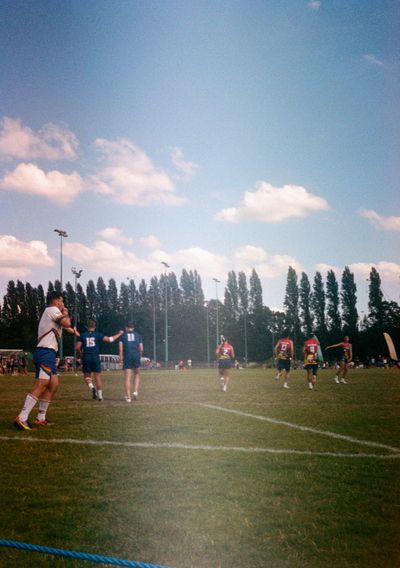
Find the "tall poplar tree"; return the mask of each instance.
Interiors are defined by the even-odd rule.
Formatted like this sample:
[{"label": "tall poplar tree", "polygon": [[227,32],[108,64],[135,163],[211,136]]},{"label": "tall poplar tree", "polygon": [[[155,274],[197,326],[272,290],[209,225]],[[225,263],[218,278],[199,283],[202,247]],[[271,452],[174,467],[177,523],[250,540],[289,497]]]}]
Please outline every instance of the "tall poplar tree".
[{"label": "tall poplar tree", "polygon": [[369,319],[372,325],[378,329],[382,329],[384,325],[384,318],[385,314],[384,299],[383,294],[381,288],[381,280],[380,276],[375,267],[372,267],[370,272],[369,281],[369,301],[368,305],[369,311]]},{"label": "tall poplar tree", "polygon": [[299,291],[300,304],[301,326],[303,332],[307,337],[311,334],[313,327],[313,320],[311,312],[311,288],[310,283],[308,277],[306,273],[302,272]]},{"label": "tall poplar tree", "polygon": [[357,296],[356,294],[357,290],[354,279],[354,275],[346,265],[342,275],[341,299],[343,326],[343,330],[347,335],[354,336],[357,334],[358,328]]},{"label": "tall poplar tree", "polygon": [[312,306],[314,314],[315,330],[321,342],[325,344],[327,336],[327,331],[325,319],[325,305],[326,303],[324,286],[321,273],[317,271],[314,278],[312,300]]},{"label": "tall poplar tree", "polygon": [[339,286],[334,270],[329,270],[327,274],[326,290],[327,308],[328,329],[330,341],[334,341],[336,336],[341,336],[342,323],[339,308],[340,304],[339,291]]},{"label": "tall poplar tree", "polygon": [[295,343],[296,357],[299,355],[300,351],[298,344],[301,332],[300,328],[299,311],[299,290],[297,280],[297,274],[293,267],[289,266],[287,277],[286,292],[284,302],[286,321],[286,325],[289,331],[292,335]]}]

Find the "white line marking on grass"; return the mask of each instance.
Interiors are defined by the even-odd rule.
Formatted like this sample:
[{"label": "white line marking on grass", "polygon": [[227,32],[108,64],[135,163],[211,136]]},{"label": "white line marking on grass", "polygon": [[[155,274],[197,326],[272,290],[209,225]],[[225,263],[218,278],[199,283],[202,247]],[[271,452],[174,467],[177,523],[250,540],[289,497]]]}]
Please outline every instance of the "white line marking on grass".
[{"label": "white line marking on grass", "polygon": [[295,455],[323,457],[349,458],[395,459],[400,458],[400,454],[390,454],[384,455],[360,453],[315,452],[304,450],[247,447],[238,447],[199,445],[193,445],[177,443],[160,443],[138,442],[124,442],[101,440],[96,440],[64,439],[55,439],[33,438],[28,435],[23,437],[9,436],[0,436],[0,440],[7,441],[19,441],[31,443],[66,444],[101,446],[111,446],[133,448],[156,449],[176,449],[204,451],[237,452],[255,454],[262,454]]},{"label": "white line marking on grass", "polygon": [[256,415],[222,407],[203,403],[198,403],[202,406],[213,409],[259,420],[268,422],[279,425],[285,425],[285,426],[303,431],[310,432],[357,444],[389,450],[393,452],[400,452],[400,448],[394,447],[376,442],[358,439],[353,437],[316,429],[284,421],[262,416]]}]

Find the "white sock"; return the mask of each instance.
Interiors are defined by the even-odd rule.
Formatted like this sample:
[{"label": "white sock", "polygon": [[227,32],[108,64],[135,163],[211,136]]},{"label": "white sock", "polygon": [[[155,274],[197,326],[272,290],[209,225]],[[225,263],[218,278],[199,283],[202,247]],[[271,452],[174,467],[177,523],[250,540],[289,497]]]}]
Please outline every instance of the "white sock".
[{"label": "white sock", "polygon": [[98,398],[102,398],[103,391],[101,390],[103,389],[101,389],[97,391],[98,397]]},{"label": "white sock", "polygon": [[24,422],[28,420],[29,415],[33,408],[35,406],[38,399],[29,393],[26,397],[24,405],[19,415],[19,419]]},{"label": "white sock", "polygon": [[39,410],[37,418],[39,420],[45,420],[46,418],[46,414],[50,401],[44,400],[39,400]]},{"label": "white sock", "polygon": [[93,390],[95,388],[92,382],[91,382],[87,384],[89,385],[88,386],[89,390]]}]

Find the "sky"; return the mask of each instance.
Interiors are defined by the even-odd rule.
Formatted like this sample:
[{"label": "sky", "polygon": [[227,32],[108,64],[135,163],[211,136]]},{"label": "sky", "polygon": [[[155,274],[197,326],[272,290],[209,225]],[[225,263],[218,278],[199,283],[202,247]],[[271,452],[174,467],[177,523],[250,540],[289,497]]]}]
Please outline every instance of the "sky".
[{"label": "sky", "polygon": [[368,309],[368,278],[372,265],[379,271],[386,300],[400,301],[400,205],[399,194],[400,72],[400,0],[145,0],[2,0],[0,7],[0,298],[5,294],[9,279],[43,285],[60,278],[60,238],[54,229],[66,230],[68,237],[62,239],[62,282],[75,281],[71,268],[82,269],[81,285],[102,276],[106,281],[147,280],[164,272],[163,261],[180,277],[182,269],[199,271],[207,298],[223,297],[228,271],[257,271],[263,286],[264,303],[275,310],[283,307],[288,267],[307,274],[312,285],[317,270],[326,282],[326,272],[332,268],[340,281],[344,266],[349,266],[356,279],[359,312]]}]

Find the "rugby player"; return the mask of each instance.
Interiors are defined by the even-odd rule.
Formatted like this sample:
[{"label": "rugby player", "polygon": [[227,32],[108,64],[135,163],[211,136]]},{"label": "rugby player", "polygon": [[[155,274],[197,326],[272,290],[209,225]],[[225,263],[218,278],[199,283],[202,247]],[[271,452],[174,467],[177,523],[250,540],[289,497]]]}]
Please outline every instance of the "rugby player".
[{"label": "rugby player", "polygon": [[[138,400],[140,379],[139,369],[144,347],[142,337],[139,333],[135,331],[133,323],[129,322],[126,326],[124,332],[119,339],[119,349],[120,365],[124,372],[125,399],[129,404],[132,399]],[[131,396],[131,372],[132,368],[134,372],[134,377],[133,392]]]},{"label": "rugby player", "polygon": [[[106,336],[102,333],[96,330],[96,322],[90,319],[87,324],[87,331],[81,334],[80,339],[76,347],[77,351],[82,354],[82,369],[85,381],[94,400],[103,401],[103,388],[101,374],[100,347],[102,342],[112,343],[125,332],[121,331],[112,336]],[[95,384],[93,384],[93,379]]]},{"label": "rugby player", "polygon": [[279,339],[277,343],[274,348],[274,354],[277,361],[277,365],[278,373],[275,380],[277,380],[283,376],[284,378],[284,382],[283,387],[288,389],[289,387],[288,383],[289,377],[290,372],[291,360],[294,354],[294,346],[293,342],[290,338],[288,333],[285,332],[283,338]]},{"label": "rugby player", "polygon": [[31,430],[32,426],[29,421],[29,414],[39,400],[39,409],[35,425],[49,425],[50,421],[45,417],[50,403],[58,389],[59,379],[57,372],[56,359],[59,344],[61,340],[63,329],[79,338],[79,334],[76,328],[71,326],[71,321],[61,292],[53,291],[48,293],[46,299],[47,305],[41,317],[38,328],[38,337],[37,346],[32,354],[35,366],[35,382],[32,390],[26,397],[24,405],[14,422],[15,427],[21,430]]}]

